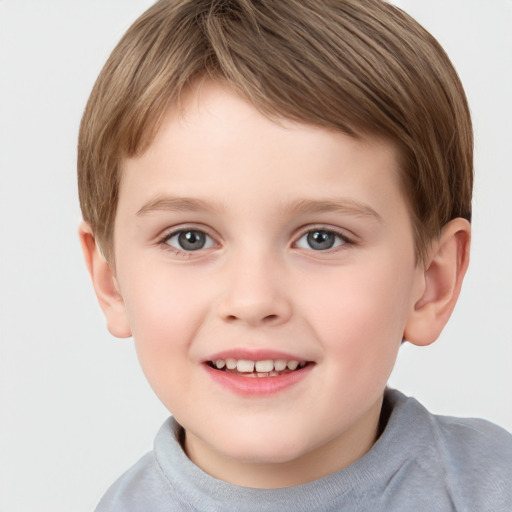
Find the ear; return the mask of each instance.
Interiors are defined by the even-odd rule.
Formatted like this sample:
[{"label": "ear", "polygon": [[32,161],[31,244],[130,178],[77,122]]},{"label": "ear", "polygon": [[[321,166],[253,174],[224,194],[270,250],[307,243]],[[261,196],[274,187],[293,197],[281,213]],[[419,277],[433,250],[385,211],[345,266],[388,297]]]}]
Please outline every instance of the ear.
[{"label": "ear", "polygon": [[79,236],[86,264],[93,283],[94,288],[98,301],[107,321],[107,327],[111,334],[117,337],[122,338],[131,337],[131,332],[125,307],[124,302],[120,293],[115,275],[96,242],[93,232],[88,223],[82,222],[79,228]]},{"label": "ear", "polygon": [[421,276],[422,281],[422,293],[420,298],[416,301],[407,321],[404,333],[404,339],[416,345],[429,345],[437,339],[452,313],[459,296],[462,284],[469,262],[469,253],[471,230],[469,222],[461,218],[456,218],[449,222],[443,229],[440,238],[433,243],[424,271]]}]

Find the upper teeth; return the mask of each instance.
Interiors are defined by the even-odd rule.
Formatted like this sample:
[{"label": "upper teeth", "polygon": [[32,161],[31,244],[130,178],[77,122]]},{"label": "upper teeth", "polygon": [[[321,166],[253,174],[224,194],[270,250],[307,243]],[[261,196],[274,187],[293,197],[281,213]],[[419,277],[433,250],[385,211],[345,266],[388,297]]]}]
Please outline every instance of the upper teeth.
[{"label": "upper teeth", "polygon": [[219,359],[215,361],[215,365],[219,370],[225,367],[230,370],[236,370],[241,373],[250,373],[254,371],[261,373],[265,373],[273,371],[282,371],[286,369],[295,370],[298,366],[302,367],[306,365],[305,361],[290,360],[288,361],[283,359],[273,360],[262,360],[256,361],[240,359],[239,360],[232,358],[224,359]]}]

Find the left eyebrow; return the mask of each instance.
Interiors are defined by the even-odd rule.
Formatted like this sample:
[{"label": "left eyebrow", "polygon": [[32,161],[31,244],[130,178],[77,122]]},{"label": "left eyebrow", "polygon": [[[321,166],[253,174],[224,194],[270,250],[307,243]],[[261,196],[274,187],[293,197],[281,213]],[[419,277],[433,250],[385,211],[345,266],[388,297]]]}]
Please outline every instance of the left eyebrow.
[{"label": "left eyebrow", "polygon": [[372,218],[380,223],[383,221],[381,216],[371,207],[364,203],[350,199],[317,200],[301,199],[291,203],[286,209],[296,215],[301,214],[310,214],[334,212],[359,217]]},{"label": "left eyebrow", "polygon": [[169,196],[161,196],[153,199],[144,204],[137,212],[136,215],[140,216],[157,211],[184,212],[195,212],[218,211],[222,209],[218,204],[211,201],[193,198]]}]

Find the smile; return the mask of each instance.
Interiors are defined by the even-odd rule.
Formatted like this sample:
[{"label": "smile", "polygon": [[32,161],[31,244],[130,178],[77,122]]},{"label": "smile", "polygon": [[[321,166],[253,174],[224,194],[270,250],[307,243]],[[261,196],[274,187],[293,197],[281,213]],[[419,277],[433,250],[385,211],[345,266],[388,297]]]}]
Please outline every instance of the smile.
[{"label": "smile", "polygon": [[[220,363],[221,368],[217,368],[217,361],[208,361],[203,366],[212,381],[231,392],[247,397],[269,396],[282,392],[287,389],[294,387],[306,379],[312,372],[316,365],[314,362],[298,362],[294,360],[286,361],[286,367],[282,370],[276,370],[276,362],[278,369],[282,367],[281,360],[263,360],[255,361],[242,359],[233,361],[237,363],[233,369],[227,368],[227,358],[224,366]],[[262,369],[270,368],[270,361],[272,362],[274,369],[267,371],[257,371],[257,368]],[[240,367],[243,371],[238,371],[238,362]],[[292,363],[291,366],[293,370],[288,367],[288,363]]]},{"label": "smile", "polygon": [[303,368],[308,365],[308,361],[303,361],[279,359],[274,360],[270,359],[260,360],[255,361],[246,359],[240,359],[228,358],[226,359],[218,359],[207,363],[210,367],[227,373],[248,377],[276,377],[290,373]]}]

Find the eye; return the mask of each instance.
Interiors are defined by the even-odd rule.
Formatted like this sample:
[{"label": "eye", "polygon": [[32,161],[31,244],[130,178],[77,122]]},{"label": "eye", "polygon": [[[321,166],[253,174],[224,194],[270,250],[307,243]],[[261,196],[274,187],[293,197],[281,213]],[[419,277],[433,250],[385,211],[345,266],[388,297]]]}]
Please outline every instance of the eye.
[{"label": "eye", "polygon": [[324,251],[346,244],[348,240],[338,233],[329,230],[319,229],[315,229],[309,231],[300,237],[296,243],[296,247],[318,251]]},{"label": "eye", "polygon": [[171,233],[164,241],[167,244],[177,249],[187,252],[210,248],[216,245],[215,244],[214,240],[208,235],[202,231],[190,229],[188,230],[185,229]]}]

